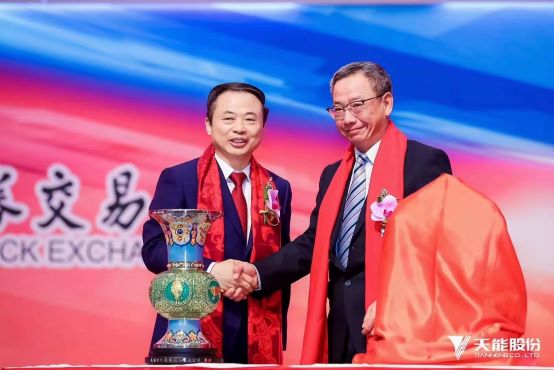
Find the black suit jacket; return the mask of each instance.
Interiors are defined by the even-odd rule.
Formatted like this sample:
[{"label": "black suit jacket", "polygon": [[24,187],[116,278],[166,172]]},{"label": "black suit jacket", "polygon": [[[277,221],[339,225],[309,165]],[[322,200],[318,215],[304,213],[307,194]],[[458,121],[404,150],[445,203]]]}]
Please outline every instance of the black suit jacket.
[{"label": "black suit jacket", "polygon": [[[361,335],[361,327],[365,311],[365,205],[361,212],[352,238],[348,263],[345,270],[334,254],[334,248],[330,248],[330,264],[329,273],[330,279],[328,293],[330,308],[328,319],[329,335],[329,362],[340,362],[346,345],[350,345],[355,352],[365,352],[365,337]],[[270,293],[301,278],[310,272],[316,229],[321,202],[340,164],[340,160],[326,167],[321,174],[315,208],[312,212],[308,229],[296,239],[282,248],[279,252],[261,261],[254,263],[259,273],[263,292]],[[451,173],[450,160],[444,151],[408,139],[404,170],[404,197],[411,194],[444,173]],[[336,240],[340,222],[336,222],[332,236],[332,247]],[[346,195],[345,191],[337,220],[341,220]]]}]

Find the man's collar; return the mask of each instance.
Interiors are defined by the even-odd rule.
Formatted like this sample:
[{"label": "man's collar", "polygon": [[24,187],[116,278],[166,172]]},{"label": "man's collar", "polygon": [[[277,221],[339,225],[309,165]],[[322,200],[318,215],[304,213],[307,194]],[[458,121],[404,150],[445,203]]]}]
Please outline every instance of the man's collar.
[{"label": "man's collar", "polygon": [[247,178],[249,182],[250,180],[250,171],[251,167],[250,163],[241,171],[236,171],[222,158],[216,153],[215,154],[215,158],[223,173],[226,180],[228,179],[230,175],[234,172],[244,172]]},{"label": "man's collar", "polygon": [[[372,165],[374,164],[376,157],[381,141],[380,139],[378,142],[377,142],[366,152],[365,153],[369,159]],[[361,152],[356,148],[355,149],[355,155],[364,154]]]}]

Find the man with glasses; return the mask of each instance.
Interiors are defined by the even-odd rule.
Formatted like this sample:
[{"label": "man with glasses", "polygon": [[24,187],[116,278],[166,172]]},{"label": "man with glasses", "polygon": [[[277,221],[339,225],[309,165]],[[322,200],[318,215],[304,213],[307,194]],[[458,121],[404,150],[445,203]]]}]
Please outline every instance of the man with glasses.
[{"label": "man with glasses", "polygon": [[[350,363],[356,353],[366,352],[366,337],[372,329],[375,312],[377,265],[383,234],[383,223],[372,221],[370,205],[386,193],[400,199],[411,194],[444,173],[451,173],[449,157],[442,151],[406,138],[389,119],[393,108],[392,82],[388,74],[379,64],[371,62],[355,62],[342,67],[333,76],[330,83],[333,105],[327,109],[336,124],[338,131],[352,144],[341,160],[327,166],[321,174],[315,208],[311,215],[309,227],[305,232],[274,255],[250,265],[242,264],[234,270],[237,280],[241,273],[252,275],[259,274],[259,294],[268,294],[290,284],[311,272],[310,293],[302,359],[303,364],[326,362],[337,363]],[[326,306],[329,298],[329,312],[327,317]],[[324,355],[327,341],[328,358]]]}]

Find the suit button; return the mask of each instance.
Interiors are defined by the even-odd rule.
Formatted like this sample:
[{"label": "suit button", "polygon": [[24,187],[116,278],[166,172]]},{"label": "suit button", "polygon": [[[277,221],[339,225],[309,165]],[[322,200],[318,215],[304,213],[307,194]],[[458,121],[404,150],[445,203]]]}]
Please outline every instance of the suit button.
[{"label": "suit button", "polygon": [[346,280],[348,281],[345,281],[344,285],[347,287],[349,287],[351,285],[351,281],[350,280]]}]

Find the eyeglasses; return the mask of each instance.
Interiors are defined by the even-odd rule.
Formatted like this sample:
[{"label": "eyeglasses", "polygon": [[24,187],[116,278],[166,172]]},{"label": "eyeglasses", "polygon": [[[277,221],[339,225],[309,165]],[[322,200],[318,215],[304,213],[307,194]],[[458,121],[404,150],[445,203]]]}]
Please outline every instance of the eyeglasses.
[{"label": "eyeglasses", "polygon": [[371,98],[351,102],[347,104],[343,107],[339,106],[334,106],[326,108],[331,117],[336,120],[340,120],[344,119],[346,110],[350,111],[355,116],[362,113],[364,111],[366,102],[374,99],[379,98],[387,93],[383,93],[379,95]]}]

